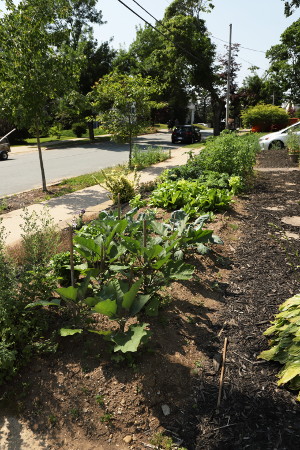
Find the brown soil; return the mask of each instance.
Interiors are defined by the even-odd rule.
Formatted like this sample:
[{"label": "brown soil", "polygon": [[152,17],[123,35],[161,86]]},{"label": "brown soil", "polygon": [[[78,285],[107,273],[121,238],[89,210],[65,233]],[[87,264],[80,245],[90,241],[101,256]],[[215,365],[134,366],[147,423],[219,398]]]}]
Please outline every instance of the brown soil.
[{"label": "brown soil", "polygon": [[[204,259],[190,254],[190,261],[196,265],[196,275],[192,281],[174,284],[165,291],[166,303],[158,318],[145,318],[153,332],[151,345],[129,364],[116,364],[111,361],[104,342],[97,336],[75,336],[61,341],[57,353],[34,361],[14,381],[3,388],[11,390],[21,418],[26,421],[34,432],[48,438],[48,449],[122,449],[169,448],[166,442],[155,448],[153,438],[172,437],[173,443],[190,450],[215,449],[298,449],[300,436],[300,412],[295,393],[277,387],[275,378],[280,365],[257,360],[257,355],[268,346],[267,340],[262,334],[277,311],[278,304],[299,291],[300,283],[298,275],[300,240],[284,238],[284,233],[298,234],[300,228],[280,221],[283,217],[300,215],[299,198],[300,170],[258,172],[250,193],[237,200],[232,210],[216,217],[212,226],[225,243]],[[258,161],[260,167],[291,167],[285,150],[263,152]],[[225,337],[228,338],[224,384],[220,407],[217,411],[220,373],[219,363]]]},{"label": "brown soil", "polygon": [[19,209],[25,208],[33,204],[42,202],[43,201],[63,195],[70,192],[66,186],[54,185],[50,187],[48,192],[43,192],[42,188],[28,191],[13,195],[0,198],[0,215],[5,214],[11,211]]}]

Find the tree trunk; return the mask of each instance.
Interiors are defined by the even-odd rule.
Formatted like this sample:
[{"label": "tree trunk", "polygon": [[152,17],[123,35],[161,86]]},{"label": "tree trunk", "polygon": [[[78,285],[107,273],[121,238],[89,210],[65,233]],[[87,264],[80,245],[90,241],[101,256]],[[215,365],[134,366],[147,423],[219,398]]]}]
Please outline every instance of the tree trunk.
[{"label": "tree trunk", "polygon": [[40,166],[41,170],[42,182],[42,187],[44,192],[47,192],[46,180],[44,168],[42,153],[42,151],[40,143],[40,134],[39,125],[37,121],[36,123],[36,133],[37,143],[39,158]]},{"label": "tree trunk", "polygon": [[220,135],[221,127],[221,119],[225,104],[224,105],[224,101],[217,97],[213,97],[212,100],[212,104],[214,119],[214,136],[216,136]]},{"label": "tree trunk", "polygon": [[89,121],[91,122],[88,122],[88,126],[89,136],[90,141],[94,141],[95,139],[94,132],[93,121]]}]

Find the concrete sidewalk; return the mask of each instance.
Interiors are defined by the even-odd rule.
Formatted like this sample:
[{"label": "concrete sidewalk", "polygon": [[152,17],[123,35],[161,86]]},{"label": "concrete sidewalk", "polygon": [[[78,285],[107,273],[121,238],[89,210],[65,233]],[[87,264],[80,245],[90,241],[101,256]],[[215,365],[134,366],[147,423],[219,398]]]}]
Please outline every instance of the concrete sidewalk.
[{"label": "concrete sidewalk", "polygon": [[[62,229],[69,225],[82,209],[86,210],[84,218],[89,219],[96,217],[98,213],[112,205],[112,201],[109,199],[107,191],[98,185],[97,185],[56,198],[50,200],[42,203],[29,206],[27,209],[29,213],[35,212],[39,215],[46,206],[51,216],[58,227]],[[187,149],[183,148],[174,148],[171,154],[171,158],[155,165],[140,171],[140,183],[153,181],[163,170],[185,164],[188,159]],[[7,235],[6,244],[10,246],[16,244],[21,238],[22,231],[20,226],[23,224],[23,210],[16,210],[0,216],[5,231]],[[198,153],[201,149],[196,149],[194,153]]]}]

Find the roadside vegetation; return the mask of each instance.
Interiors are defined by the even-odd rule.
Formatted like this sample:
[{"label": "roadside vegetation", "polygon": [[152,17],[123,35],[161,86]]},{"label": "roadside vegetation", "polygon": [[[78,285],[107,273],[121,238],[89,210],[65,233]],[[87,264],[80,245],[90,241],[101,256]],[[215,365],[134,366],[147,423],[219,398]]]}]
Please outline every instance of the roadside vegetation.
[{"label": "roadside vegetation", "polygon": [[[120,361],[144,346],[152,333],[144,317],[159,315],[162,301],[161,290],[175,280],[187,280],[193,278],[194,266],[185,261],[187,253],[207,254],[212,245],[219,245],[223,242],[208,228],[213,212],[227,209],[236,194],[244,189],[252,173],[256,154],[258,150],[257,141],[253,136],[240,136],[225,133],[221,137],[211,140],[199,156],[191,158],[187,164],[163,174],[162,181],[149,195],[137,193],[134,189],[127,191],[131,194],[124,201],[131,200],[132,209],[122,215],[121,196],[125,186],[112,182],[113,175],[104,175],[104,182],[110,180],[111,192],[117,206],[116,211],[102,212],[96,220],[83,226],[82,218],[84,210],[75,221],[71,248],[65,248],[63,253],[58,253],[60,242],[59,235],[47,213],[39,217],[24,212],[25,221],[22,245],[16,261],[8,257],[5,247],[5,237],[1,231],[0,255],[3,272],[0,293],[2,317],[1,354],[1,381],[14,375],[20,365],[26,363],[36,352],[53,351],[57,348],[57,335],[65,336],[88,332],[99,334],[99,339],[105,338],[112,350],[112,356]],[[173,211],[166,222],[158,218],[154,206]],[[101,326],[101,317],[106,317],[118,326],[111,329],[105,321],[105,328]],[[152,209],[144,208],[146,202]]]}]

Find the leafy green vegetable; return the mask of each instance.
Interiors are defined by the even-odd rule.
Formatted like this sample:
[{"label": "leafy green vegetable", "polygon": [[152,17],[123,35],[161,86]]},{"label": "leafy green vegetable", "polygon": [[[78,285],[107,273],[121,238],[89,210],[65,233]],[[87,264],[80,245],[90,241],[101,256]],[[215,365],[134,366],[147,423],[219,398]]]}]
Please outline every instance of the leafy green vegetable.
[{"label": "leafy green vegetable", "polygon": [[[274,360],[284,365],[278,375],[279,378],[278,385],[289,383],[290,389],[300,390],[300,294],[297,294],[284,302],[279,308],[280,312],[275,316],[275,320],[271,323],[274,324],[266,330],[264,334],[273,336],[270,342],[271,348],[268,350],[261,352],[258,357],[267,360]],[[297,399],[300,400],[300,393]]]}]

